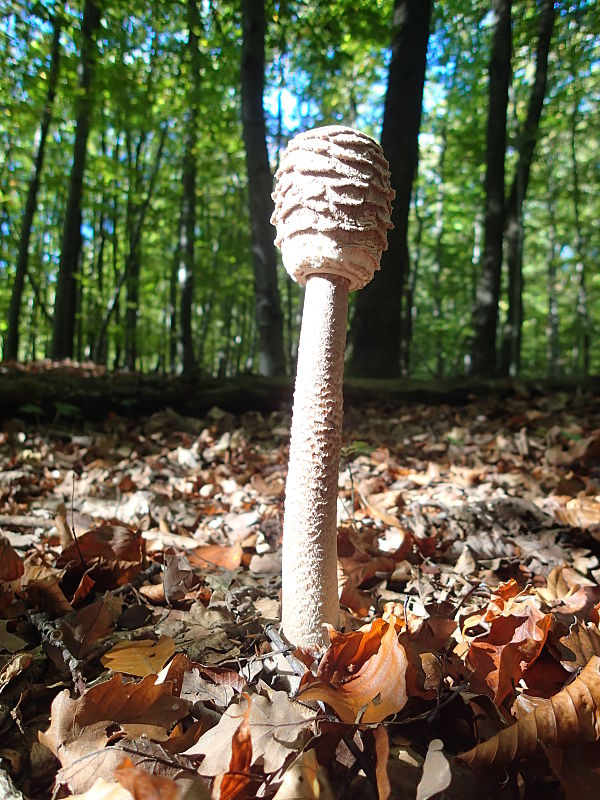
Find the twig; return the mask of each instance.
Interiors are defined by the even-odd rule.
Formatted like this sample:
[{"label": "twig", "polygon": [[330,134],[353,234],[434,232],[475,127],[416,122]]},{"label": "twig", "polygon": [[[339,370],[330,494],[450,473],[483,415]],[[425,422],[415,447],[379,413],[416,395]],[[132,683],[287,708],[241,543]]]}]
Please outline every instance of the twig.
[{"label": "twig", "polygon": [[0,514],[0,525],[12,526],[22,528],[35,528],[40,527],[46,529],[55,528],[56,524],[53,519],[40,518],[28,516],[24,516],[5,514]]},{"label": "twig", "polygon": [[28,612],[28,616],[33,625],[37,628],[42,638],[42,642],[59,651],[65,665],[68,669],[71,675],[75,689],[81,695],[85,688],[85,680],[82,673],[83,666],[83,662],[75,657],[64,642],[62,631],[59,622],[50,619],[48,614],[42,613]]},{"label": "twig", "polygon": [[295,675],[301,678],[306,672],[306,666],[293,655],[295,648],[286,644],[278,633],[273,625],[267,625],[265,628],[265,633],[269,639],[276,647],[276,651],[269,655],[283,654]]},{"label": "twig", "polygon": [[137,589],[139,587],[147,580],[161,572],[161,565],[155,562],[153,562],[150,566],[141,572],[128,583],[113,590],[111,593],[116,596],[124,594],[131,590]]}]

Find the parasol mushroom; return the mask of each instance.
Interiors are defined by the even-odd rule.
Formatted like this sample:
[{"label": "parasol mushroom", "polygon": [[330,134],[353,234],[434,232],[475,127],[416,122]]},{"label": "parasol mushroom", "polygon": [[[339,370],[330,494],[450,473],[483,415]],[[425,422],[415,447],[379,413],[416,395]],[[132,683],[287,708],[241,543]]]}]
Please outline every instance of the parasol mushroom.
[{"label": "parasol mushroom", "polygon": [[289,143],[277,171],[272,222],[277,228],[276,244],[281,248],[283,264],[292,278],[306,287],[297,363],[283,529],[282,586],[282,632],[292,644],[315,651],[328,643],[325,622],[335,627],[340,623],[337,577],[337,497],[342,418],[342,389],[347,319],[348,293],[367,284],[379,268],[381,253],[386,249],[393,194],[390,184],[388,164],[379,145],[371,138],[348,127],[328,126],[301,133]]}]

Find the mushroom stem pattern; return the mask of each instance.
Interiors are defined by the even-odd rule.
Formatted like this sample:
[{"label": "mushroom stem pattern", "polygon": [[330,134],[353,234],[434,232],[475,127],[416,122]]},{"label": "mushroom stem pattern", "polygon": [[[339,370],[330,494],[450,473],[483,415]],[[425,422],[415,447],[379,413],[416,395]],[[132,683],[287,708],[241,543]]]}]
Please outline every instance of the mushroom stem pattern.
[{"label": "mushroom stem pattern", "polygon": [[315,651],[328,642],[325,624],[339,625],[339,606],[337,580],[337,494],[342,423],[342,391],[347,318],[348,292],[366,285],[378,268],[386,242],[394,193],[390,186],[388,165],[377,142],[350,128],[330,126],[302,133],[289,143],[276,176],[278,181],[274,193],[275,209],[272,220],[277,227],[277,243],[281,248],[285,268],[296,281],[306,286],[299,348],[284,515],[282,574],[282,619],[284,636],[293,644]]}]

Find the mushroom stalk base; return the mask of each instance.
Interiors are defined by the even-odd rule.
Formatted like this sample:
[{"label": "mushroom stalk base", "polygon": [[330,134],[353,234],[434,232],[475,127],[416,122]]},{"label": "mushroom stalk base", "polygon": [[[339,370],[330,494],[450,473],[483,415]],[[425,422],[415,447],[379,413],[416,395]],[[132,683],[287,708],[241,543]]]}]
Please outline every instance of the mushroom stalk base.
[{"label": "mushroom stalk base", "polygon": [[283,529],[282,580],[282,621],[284,635],[294,645],[314,650],[328,644],[328,637],[324,624],[339,625],[339,607],[337,573],[337,504],[343,406],[342,394],[349,282],[346,278],[330,275],[311,275],[307,280],[298,355]]}]

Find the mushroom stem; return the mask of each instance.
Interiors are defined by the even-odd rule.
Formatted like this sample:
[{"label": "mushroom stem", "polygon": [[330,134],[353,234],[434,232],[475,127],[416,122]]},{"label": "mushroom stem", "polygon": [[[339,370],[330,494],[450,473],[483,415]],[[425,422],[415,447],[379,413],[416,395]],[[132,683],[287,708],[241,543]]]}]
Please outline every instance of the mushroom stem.
[{"label": "mushroom stem", "polygon": [[339,624],[339,607],[337,577],[337,494],[343,408],[342,391],[346,334],[349,281],[339,275],[312,275],[307,279],[299,346],[291,432],[290,454],[284,513],[282,609],[283,632],[290,642],[309,649],[319,649],[329,641],[323,623]]},{"label": "mushroom stem", "polygon": [[313,650],[327,644],[326,622],[336,627],[339,617],[337,578],[337,489],[341,439],[343,367],[349,292],[365,287],[379,268],[381,253],[387,246],[386,234],[391,225],[391,202],[395,194],[389,182],[389,166],[380,147],[372,138],[344,126],[327,126],[299,134],[288,144],[276,175],[277,182],[273,195],[275,206],[271,222],[277,226],[276,244],[281,248],[283,264],[295,281],[306,286],[298,359],[283,529],[282,598],[283,631],[291,644]]}]

